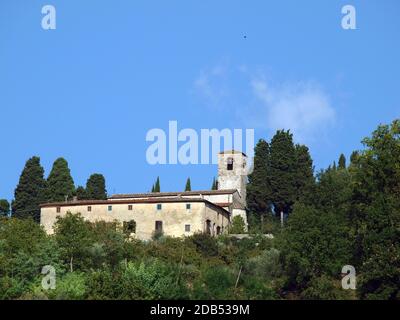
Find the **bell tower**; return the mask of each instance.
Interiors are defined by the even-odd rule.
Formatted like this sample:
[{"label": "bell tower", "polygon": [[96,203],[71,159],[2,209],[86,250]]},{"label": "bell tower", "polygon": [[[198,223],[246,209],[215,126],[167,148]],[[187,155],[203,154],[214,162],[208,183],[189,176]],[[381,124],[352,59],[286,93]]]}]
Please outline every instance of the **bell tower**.
[{"label": "bell tower", "polygon": [[218,190],[237,189],[240,195],[241,201],[240,201],[244,209],[246,205],[246,195],[247,173],[247,156],[243,152],[234,150],[230,150],[218,153]]}]

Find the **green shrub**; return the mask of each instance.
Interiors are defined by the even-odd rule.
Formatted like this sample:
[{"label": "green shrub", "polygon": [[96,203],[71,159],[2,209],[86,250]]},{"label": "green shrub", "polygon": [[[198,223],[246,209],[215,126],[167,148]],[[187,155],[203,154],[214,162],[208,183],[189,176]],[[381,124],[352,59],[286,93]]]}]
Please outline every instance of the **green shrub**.
[{"label": "green shrub", "polygon": [[279,298],[274,288],[268,285],[269,283],[264,280],[264,279],[252,276],[243,275],[240,282],[240,286],[243,289],[239,291],[241,296],[237,297],[241,299],[258,300],[273,300]]},{"label": "green shrub", "polygon": [[119,274],[115,274],[110,271],[112,270],[104,269],[102,270],[94,271],[88,274],[87,283],[87,291],[88,299],[99,300],[106,300],[117,299],[120,294],[119,290],[120,278]]},{"label": "green shrub", "polygon": [[27,288],[26,287],[23,282],[17,279],[6,276],[2,277],[0,277],[0,300],[7,300],[16,299],[20,297]]},{"label": "green shrub", "polygon": [[81,273],[74,272],[72,273],[68,273],[60,279],[61,278],[56,278],[56,289],[52,290],[52,289],[47,290],[50,299],[65,300],[80,300],[85,298],[87,289],[86,282],[86,278],[85,274]]},{"label": "green shrub", "polygon": [[282,274],[282,266],[280,262],[280,252],[276,249],[273,248],[269,250],[264,250],[260,255],[250,258],[245,265],[245,271],[247,274],[257,276],[265,281],[269,280],[270,281],[278,277]]},{"label": "green shrub", "polygon": [[139,263],[128,263],[122,275],[120,285],[121,294],[120,299],[141,299],[145,300],[156,299],[183,299],[187,297],[186,288],[178,276],[178,272],[176,268],[172,268],[167,265],[156,260],[146,263],[143,262]]},{"label": "green shrub", "polygon": [[312,278],[308,285],[306,289],[302,291],[300,295],[302,299],[313,300],[341,300],[350,298],[350,294],[349,290],[342,289],[340,285],[340,281],[336,280],[336,281],[324,275],[316,278]]},{"label": "green shrub", "polygon": [[221,266],[215,266],[212,268],[206,268],[202,273],[201,277],[194,283],[193,294],[193,299],[231,299],[233,295],[235,283],[235,277],[231,270],[225,267]]},{"label": "green shrub", "polygon": [[245,233],[245,223],[242,217],[240,216],[236,216],[234,217],[233,217],[231,226],[229,230],[229,233],[234,234],[241,234]]},{"label": "green shrub", "polygon": [[219,252],[216,238],[212,237],[211,236],[204,233],[196,233],[190,237],[189,238],[195,245],[197,249],[202,255],[211,257],[213,256],[217,256]]}]

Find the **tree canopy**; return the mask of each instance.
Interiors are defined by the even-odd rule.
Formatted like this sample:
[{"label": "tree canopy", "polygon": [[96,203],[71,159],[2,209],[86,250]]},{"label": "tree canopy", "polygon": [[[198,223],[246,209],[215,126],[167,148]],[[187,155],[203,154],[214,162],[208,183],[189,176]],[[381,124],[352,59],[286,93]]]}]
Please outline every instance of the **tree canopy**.
[{"label": "tree canopy", "polygon": [[248,176],[247,193],[247,207],[250,212],[258,216],[268,213],[271,208],[271,199],[272,193],[270,179],[270,159],[269,154],[270,152],[268,143],[261,138],[255,146],[255,151],[253,169],[252,173]]},{"label": "tree canopy", "polygon": [[27,161],[19,179],[19,181],[14,193],[14,200],[12,203],[12,216],[20,218],[25,218],[30,217],[39,223],[40,217],[40,211],[39,204],[46,202],[46,182],[44,178],[44,170],[40,163],[40,158],[35,156]]},{"label": "tree canopy", "polygon": [[400,172],[400,121],[396,120],[390,125],[381,125],[373,132],[371,137],[364,138],[363,143],[366,148],[353,159],[354,165],[351,169],[353,180],[352,184],[353,188],[349,213],[355,243],[354,260],[359,266],[361,275],[360,288],[360,293],[363,298],[378,299],[400,299],[400,230]]},{"label": "tree canopy", "polygon": [[297,191],[295,186],[296,182],[295,172],[296,164],[296,150],[293,141],[293,136],[289,131],[279,130],[272,138],[270,146],[270,177],[272,193],[272,201],[275,213],[278,214],[281,212],[288,214],[296,198]]},{"label": "tree canopy", "polygon": [[68,162],[63,158],[58,158],[54,163],[51,171],[48,177],[47,182],[47,187],[46,196],[48,202],[56,202],[65,201],[66,197],[71,200],[71,199],[75,193],[75,188],[73,179],[71,175],[70,170],[68,166]]},{"label": "tree canopy", "polygon": [[87,199],[96,200],[106,200],[107,198],[107,193],[105,183],[105,179],[103,175],[101,174],[96,173],[91,175],[87,181],[86,185],[85,196]]}]

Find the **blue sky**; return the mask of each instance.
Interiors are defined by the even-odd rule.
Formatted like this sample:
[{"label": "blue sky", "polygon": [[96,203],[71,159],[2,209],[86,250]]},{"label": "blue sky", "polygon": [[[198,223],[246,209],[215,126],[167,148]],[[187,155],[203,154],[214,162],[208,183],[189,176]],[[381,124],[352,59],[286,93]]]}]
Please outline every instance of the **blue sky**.
[{"label": "blue sky", "polygon": [[[149,165],[146,160],[146,133],[153,128],[167,129],[169,120],[177,120],[179,129],[226,128],[255,128],[255,138],[270,139],[277,128],[293,129],[296,141],[309,145],[317,169],[326,167],[343,152],[348,156],[352,150],[361,148],[360,140],[374,130],[379,123],[388,123],[400,116],[400,36],[400,4],[397,0],[363,1],[234,1],[173,1],[49,0],[45,1],[1,0],[0,5],[0,115],[1,123],[0,198],[11,199],[25,160],[34,155],[40,156],[47,175],[54,160],[61,156],[67,159],[76,185],[83,185],[91,173],[100,172],[106,176],[108,193],[148,191],[156,178],[160,175],[162,191],[182,190],[187,176],[191,177],[193,189],[208,189],[216,172],[216,165]],[[357,30],[341,29],[341,7],[347,3],[356,7]],[[46,3],[56,7],[57,30],[41,29],[42,8]]]}]

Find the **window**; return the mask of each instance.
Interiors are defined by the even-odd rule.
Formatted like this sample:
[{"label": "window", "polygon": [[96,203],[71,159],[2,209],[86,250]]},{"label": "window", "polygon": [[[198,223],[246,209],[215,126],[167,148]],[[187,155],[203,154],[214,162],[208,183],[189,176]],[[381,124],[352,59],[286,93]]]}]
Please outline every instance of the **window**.
[{"label": "window", "polygon": [[112,206],[110,204],[108,207],[108,211],[112,211]]},{"label": "window", "polygon": [[155,221],[155,231],[159,233],[162,233],[163,231],[163,222],[161,221]]},{"label": "window", "polygon": [[157,210],[161,210],[162,208],[162,204],[157,204]]},{"label": "window", "polygon": [[233,171],[233,158],[228,158],[227,163],[227,170],[231,171],[232,169]]},{"label": "window", "polygon": [[59,207],[57,207],[56,210],[57,213],[60,213],[61,212],[61,208]]},{"label": "window", "polygon": [[92,207],[90,206],[88,206],[87,209],[88,212],[91,212]]},{"label": "window", "polygon": [[190,232],[190,224],[186,224],[185,227],[185,232]]},{"label": "window", "polygon": [[132,205],[128,205],[128,210],[131,211],[133,210],[133,206]]},{"label": "window", "polygon": [[191,208],[191,204],[189,203],[187,204],[186,205],[186,210],[190,210]]},{"label": "window", "polygon": [[217,235],[220,235],[221,233],[221,227],[219,226],[217,226]]}]

